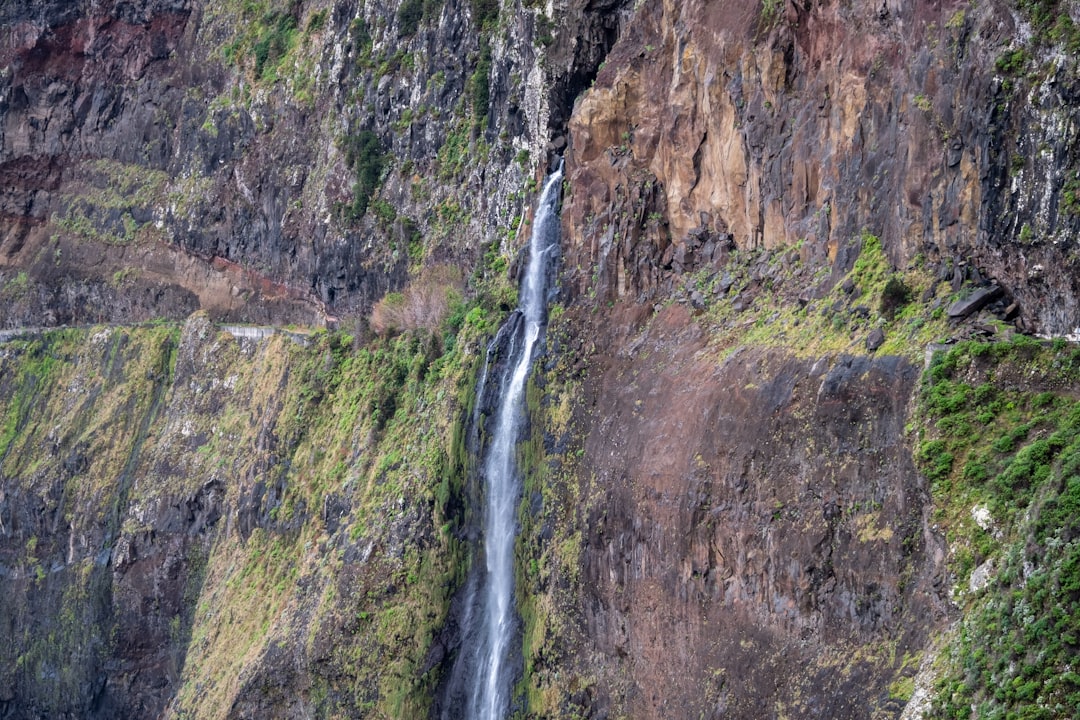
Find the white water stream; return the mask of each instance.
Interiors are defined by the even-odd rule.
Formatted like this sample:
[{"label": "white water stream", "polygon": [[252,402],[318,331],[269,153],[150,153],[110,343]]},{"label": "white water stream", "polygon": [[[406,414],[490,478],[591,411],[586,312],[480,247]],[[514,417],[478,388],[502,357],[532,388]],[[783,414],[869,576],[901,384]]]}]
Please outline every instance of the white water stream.
[{"label": "white water stream", "polygon": [[[452,700],[442,716],[475,720],[501,720],[508,715],[516,664],[512,644],[520,635],[514,601],[514,548],[517,531],[517,510],[522,492],[522,479],[516,460],[516,447],[521,436],[526,412],[525,388],[535,349],[546,322],[547,300],[558,250],[559,232],[558,204],[562,173],[561,165],[547,180],[537,206],[529,248],[529,258],[519,295],[519,308],[507,321],[487,354],[489,364],[500,340],[505,348],[494,411],[489,419],[490,433],[482,468],[484,493],[483,542],[485,569],[467,589],[466,613],[462,619],[462,645],[453,677],[464,686],[450,690],[464,705]],[[491,379],[486,368],[478,392]],[[511,333],[508,342],[503,334]]]}]

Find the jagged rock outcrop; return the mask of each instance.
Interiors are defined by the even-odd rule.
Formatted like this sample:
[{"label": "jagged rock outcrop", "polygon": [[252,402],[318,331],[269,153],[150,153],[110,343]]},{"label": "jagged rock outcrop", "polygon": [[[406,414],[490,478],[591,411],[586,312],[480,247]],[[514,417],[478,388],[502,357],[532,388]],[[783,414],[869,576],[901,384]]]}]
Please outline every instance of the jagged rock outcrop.
[{"label": "jagged rock outcrop", "polygon": [[700,250],[711,239],[729,240],[742,249],[800,246],[804,261],[834,266],[833,281],[850,267],[852,242],[865,230],[881,237],[896,267],[918,260],[966,280],[974,271],[996,280],[1018,300],[1024,328],[1052,334],[1071,333],[1080,323],[1074,249],[1080,228],[1076,202],[1076,58],[1057,49],[1051,33],[1005,1],[979,4],[887,3],[728,3],[721,8],[705,3],[642,3],[571,121],[570,181],[576,191],[568,202],[567,225],[579,269],[573,286],[582,293],[594,274],[602,297],[657,297],[669,286],[668,278],[709,263]]}]

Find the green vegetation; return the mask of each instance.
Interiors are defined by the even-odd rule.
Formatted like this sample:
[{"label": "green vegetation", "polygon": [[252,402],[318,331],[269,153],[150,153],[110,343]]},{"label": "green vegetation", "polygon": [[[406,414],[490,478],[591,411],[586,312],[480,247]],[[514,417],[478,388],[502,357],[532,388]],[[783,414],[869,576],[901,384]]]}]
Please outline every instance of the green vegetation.
[{"label": "green vegetation", "polygon": [[150,229],[147,224],[135,221],[135,215],[144,214],[164,200],[169,178],[168,173],[150,168],[101,159],[80,164],[75,171],[88,187],[82,194],[63,196],[63,210],[53,215],[51,221],[57,227],[80,238],[94,242],[118,245],[125,245],[134,242]]},{"label": "green vegetation", "polygon": [[[91,543],[72,556],[65,537],[51,532],[45,524],[5,528],[5,535],[21,536],[26,551],[18,573],[8,579],[0,605],[0,623],[16,630],[0,650],[0,681],[9,687],[16,678],[38,683],[40,708],[47,716],[63,715],[72,697],[77,697],[117,641],[109,610],[113,569],[95,560],[103,548],[111,551],[119,533],[118,507],[124,507],[150,426],[159,419],[164,390],[168,386],[177,337],[175,327],[161,326],[141,330],[138,343],[105,332],[65,330],[5,343],[0,365],[0,474],[6,478],[7,489],[40,500],[42,509],[72,534]],[[122,364],[131,374],[126,393],[114,393],[115,369]],[[44,601],[50,603],[53,615],[44,619],[39,611]]]},{"label": "green vegetation", "polygon": [[352,21],[349,28],[349,35],[352,51],[354,54],[354,61],[358,68],[362,68],[368,65],[371,60],[371,53],[373,42],[369,29],[365,21],[361,16]]},{"label": "green vegetation", "polygon": [[483,34],[488,34],[493,30],[499,14],[499,0],[470,0],[473,22],[476,27],[480,28]]},{"label": "green vegetation", "polygon": [[[951,718],[1047,718],[1066,717],[1080,705],[1080,677],[1072,668],[1080,648],[1080,403],[1072,390],[1080,378],[1080,351],[1059,341],[1049,346],[1020,336],[1010,343],[966,343],[936,355],[926,375],[919,403],[919,464],[932,483],[936,521],[946,533],[951,548],[951,564],[966,613],[946,654],[932,716]],[[988,581],[969,585],[968,579],[975,567],[989,568]]]},{"label": "green vegetation", "polygon": [[1060,205],[1062,212],[1069,216],[1074,217],[1080,215],[1080,177],[1080,173],[1072,172],[1070,177],[1066,180],[1062,188],[1062,192]]},{"label": "green vegetation", "polygon": [[12,300],[17,300],[21,299],[29,293],[31,283],[28,275],[25,271],[20,270],[0,286],[0,298]]},{"label": "green vegetation", "polygon": [[415,34],[423,17],[424,5],[424,0],[404,0],[398,8],[397,17],[399,25],[398,37],[408,37]]},{"label": "green vegetation", "polygon": [[490,101],[490,76],[492,69],[492,51],[490,39],[485,35],[481,37],[479,58],[475,69],[470,79],[470,88],[472,96],[474,127],[481,128],[486,124]]},{"label": "green vegetation", "polygon": [[1021,73],[1025,68],[1030,58],[1026,50],[1023,47],[1005,52],[996,59],[995,63],[995,67],[999,73],[1010,75],[1016,75]]},{"label": "green vegetation", "polygon": [[782,0],[762,0],[760,15],[762,21],[766,26],[771,25],[777,21],[780,17],[781,11],[783,10],[784,4]]},{"label": "green vegetation", "polygon": [[[55,701],[48,713],[59,716],[123,632],[109,617],[142,617],[185,662],[175,708],[180,715],[221,716],[243,695],[258,687],[264,655],[286,645],[316,667],[310,699],[319,717],[357,716],[416,717],[426,714],[438,673],[424,663],[465,567],[464,547],[458,539],[464,458],[462,423],[470,405],[482,346],[498,317],[481,303],[455,298],[433,326],[359,342],[345,333],[314,332],[303,346],[281,333],[256,343],[234,341],[197,315],[184,324],[66,331],[5,343],[0,358],[0,467],[11,493],[37,498],[88,545],[70,549],[65,536],[29,532],[18,538],[24,581],[9,584],[0,603],[0,619],[23,629],[0,652],[0,683],[18,677],[47,686]],[[197,501],[203,509],[219,502],[223,519],[192,534],[180,525],[183,597],[155,598],[154,611],[128,607],[127,580],[94,560],[103,549],[135,544],[155,523],[155,513]],[[66,599],[50,609],[31,609],[28,593]],[[170,531],[158,526],[157,541],[170,542]],[[121,606],[105,615],[108,597]]]},{"label": "green vegetation", "polygon": [[360,219],[367,211],[370,200],[382,181],[382,174],[386,164],[386,155],[379,137],[371,130],[365,130],[355,135],[350,135],[343,138],[342,143],[346,163],[350,169],[354,171],[356,179],[353,188],[353,202],[342,209],[346,218],[353,221]]},{"label": "green vegetation", "polygon": [[[766,253],[731,252],[728,264],[718,273],[707,269],[692,277],[690,287],[700,292],[707,301],[700,320],[709,328],[713,343],[724,355],[740,345],[782,347],[803,357],[839,352],[865,353],[865,339],[874,328],[882,329],[886,338],[878,353],[908,356],[913,359],[921,355],[926,345],[948,335],[948,327],[942,311],[933,312],[927,303],[910,301],[931,287],[945,290],[924,267],[917,265],[900,272],[893,269],[877,237],[866,232],[860,239],[861,251],[848,274],[823,297],[812,302],[795,302],[790,293],[803,291],[808,284],[807,272],[797,258],[797,248],[782,248]],[[726,296],[717,291],[725,275],[733,282]],[[770,266],[770,277],[755,279],[763,261]],[[740,298],[741,310],[731,298]]]},{"label": "green vegetation", "polygon": [[[248,68],[256,80],[272,82],[277,79],[279,68],[296,45],[298,33],[298,19],[290,8],[274,8],[269,3],[254,1],[244,4],[240,15],[242,22],[239,26],[241,30],[231,43],[224,46],[222,53],[226,62]],[[325,14],[321,21],[313,17],[308,24],[308,33],[313,32],[320,28],[325,21]]]},{"label": "green vegetation", "polygon": [[899,275],[891,275],[886,282],[882,290],[879,305],[880,314],[889,320],[893,320],[897,312],[911,301],[911,290]]},{"label": "green vegetation", "polygon": [[[580,442],[572,413],[575,398],[580,397],[580,379],[569,369],[570,358],[559,355],[553,367],[538,363],[530,377],[526,398],[530,422],[530,435],[519,447],[520,464],[525,469],[523,501],[519,510],[520,531],[516,553],[516,579],[518,610],[523,622],[523,650],[525,673],[515,692],[524,700],[530,717],[551,717],[567,711],[569,689],[589,685],[591,680],[577,675],[570,663],[561,663],[560,647],[569,631],[582,587],[582,534],[575,516],[583,501],[577,479],[577,459],[544,443],[546,438],[555,438],[555,446],[569,447],[571,437]],[[571,327],[560,306],[555,306],[549,316],[548,342],[564,342]],[[570,712],[582,710],[571,705]]]},{"label": "green vegetation", "polygon": [[1061,46],[1068,52],[1074,54],[1080,51],[1080,31],[1072,20],[1067,3],[1060,0],[1017,0],[1017,6],[1032,25],[1032,39],[1035,43]]},{"label": "green vegetation", "polygon": [[439,178],[445,180],[453,179],[460,174],[470,161],[470,155],[472,151],[469,128],[465,123],[458,123],[448,134],[437,155],[438,171]]}]

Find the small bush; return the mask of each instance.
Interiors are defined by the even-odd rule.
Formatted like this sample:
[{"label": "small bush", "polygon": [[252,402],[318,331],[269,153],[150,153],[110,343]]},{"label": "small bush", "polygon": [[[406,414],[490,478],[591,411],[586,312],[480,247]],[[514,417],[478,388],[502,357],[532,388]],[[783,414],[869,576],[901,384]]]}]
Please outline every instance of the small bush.
[{"label": "small bush", "polygon": [[887,281],[883,289],[880,304],[880,313],[890,320],[894,318],[896,311],[906,305],[911,300],[911,290],[899,275],[893,275]]},{"label": "small bush", "polygon": [[997,58],[995,62],[995,67],[999,73],[1007,75],[1014,75],[1022,72],[1028,60],[1028,56],[1027,52],[1023,47],[1018,49],[1007,51]]},{"label": "small bush", "polygon": [[422,0],[406,0],[400,5],[397,16],[399,25],[398,35],[403,38],[411,36],[415,34],[419,27],[420,22],[423,17],[424,5]]}]

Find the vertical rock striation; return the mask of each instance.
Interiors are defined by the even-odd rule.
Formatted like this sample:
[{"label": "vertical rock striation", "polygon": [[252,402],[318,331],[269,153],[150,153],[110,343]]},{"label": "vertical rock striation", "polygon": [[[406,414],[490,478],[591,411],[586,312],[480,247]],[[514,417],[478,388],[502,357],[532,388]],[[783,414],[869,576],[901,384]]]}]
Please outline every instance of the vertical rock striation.
[{"label": "vertical rock striation", "polygon": [[708,263],[701,251],[711,238],[745,249],[800,246],[804,260],[833,268],[834,281],[851,267],[853,241],[865,230],[881,237],[895,266],[927,261],[947,276],[994,278],[1018,300],[1025,329],[1070,334],[1080,323],[1074,262],[1080,216],[1076,211],[1076,101],[1075,58],[1045,30],[1033,36],[1028,18],[1005,2],[981,4],[766,3],[749,2],[724,4],[651,2],[640,5],[572,119],[568,177],[577,189],[566,209],[572,249],[582,266],[576,285],[582,290],[595,267],[603,297],[659,297],[671,286],[670,278]]}]

